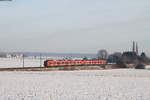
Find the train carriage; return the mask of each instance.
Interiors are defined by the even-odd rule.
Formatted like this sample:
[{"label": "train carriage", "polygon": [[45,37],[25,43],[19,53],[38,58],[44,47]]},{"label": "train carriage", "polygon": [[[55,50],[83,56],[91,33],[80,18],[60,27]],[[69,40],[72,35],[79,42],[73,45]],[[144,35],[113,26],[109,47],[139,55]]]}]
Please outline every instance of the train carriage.
[{"label": "train carriage", "polygon": [[91,65],[102,65],[106,64],[106,60],[65,60],[57,61],[53,60],[55,61],[51,60],[48,60],[44,61],[44,66],[47,67],[54,67],[59,66],[57,67],[62,66],[79,66],[88,65],[86,66]]}]

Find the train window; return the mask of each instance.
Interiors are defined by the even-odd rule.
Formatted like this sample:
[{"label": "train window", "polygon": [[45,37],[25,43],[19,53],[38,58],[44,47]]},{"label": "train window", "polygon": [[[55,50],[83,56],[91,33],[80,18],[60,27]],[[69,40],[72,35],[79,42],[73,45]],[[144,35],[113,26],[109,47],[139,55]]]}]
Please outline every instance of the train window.
[{"label": "train window", "polygon": [[51,62],[47,63],[50,64],[51,64]]}]

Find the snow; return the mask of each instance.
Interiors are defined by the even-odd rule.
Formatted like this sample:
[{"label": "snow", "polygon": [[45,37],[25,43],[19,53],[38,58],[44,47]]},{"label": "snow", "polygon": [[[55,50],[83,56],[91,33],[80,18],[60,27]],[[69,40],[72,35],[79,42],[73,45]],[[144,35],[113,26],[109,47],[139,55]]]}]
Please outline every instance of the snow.
[{"label": "snow", "polygon": [[150,69],[150,65],[148,65],[144,68],[149,69]]},{"label": "snow", "polygon": [[39,72],[0,72],[0,100],[150,100],[150,70],[146,70],[126,69],[116,69],[114,70],[93,70],[85,71],[87,70],[81,71],[59,71]]},{"label": "snow", "polygon": [[[40,60],[40,57],[35,57],[37,58],[31,57],[25,57],[24,60],[24,67],[40,67],[40,61],[41,63],[42,68],[43,67],[45,66],[43,65],[45,60],[49,59],[53,60],[51,59],[56,60],[64,59],[61,57],[55,57],[51,56],[53,57],[42,57],[41,62]],[[1,58],[0,56],[0,68],[9,68],[12,67],[10,68],[19,67],[23,67],[23,58]],[[82,59],[80,58],[71,58],[75,60],[76,59]]]},{"label": "snow", "polygon": [[[0,58],[0,68],[4,68],[17,67],[23,67],[23,59],[21,58]],[[34,59],[36,58],[25,58],[24,61],[24,67],[40,67],[40,59],[38,58]],[[41,62],[42,67],[43,65],[43,64],[46,59],[42,59]]]}]

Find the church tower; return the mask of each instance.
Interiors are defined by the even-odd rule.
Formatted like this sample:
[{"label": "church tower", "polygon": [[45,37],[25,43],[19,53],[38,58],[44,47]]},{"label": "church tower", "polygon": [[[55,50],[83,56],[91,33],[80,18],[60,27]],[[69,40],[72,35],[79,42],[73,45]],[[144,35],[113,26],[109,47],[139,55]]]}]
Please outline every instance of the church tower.
[{"label": "church tower", "polygon": [[133,41],[132,53],[133,52],[135,52],[135,42]]},{"label": "church tower", "polygon": [[138,56],[138,43],[136,43],[136,53]]}]

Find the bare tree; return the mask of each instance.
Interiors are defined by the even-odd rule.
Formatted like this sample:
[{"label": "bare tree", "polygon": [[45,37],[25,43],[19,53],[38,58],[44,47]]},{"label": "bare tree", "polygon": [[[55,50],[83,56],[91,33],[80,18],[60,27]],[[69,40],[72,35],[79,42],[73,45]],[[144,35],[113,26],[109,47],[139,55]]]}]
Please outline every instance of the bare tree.
[{"label": "bare tree", "polygon": [[108,57],[108,52],[104,49],[102,49],[98,51],[97,56],[98,59],[107,59]]},{"label": "bare tree", "polygon": [[108,62],[112,62],[115,63],[121,59],[122,53],[120,52],[116,52],[108,56]]}]

